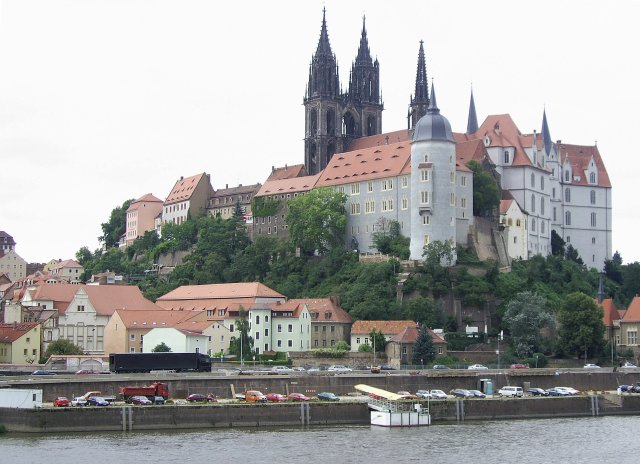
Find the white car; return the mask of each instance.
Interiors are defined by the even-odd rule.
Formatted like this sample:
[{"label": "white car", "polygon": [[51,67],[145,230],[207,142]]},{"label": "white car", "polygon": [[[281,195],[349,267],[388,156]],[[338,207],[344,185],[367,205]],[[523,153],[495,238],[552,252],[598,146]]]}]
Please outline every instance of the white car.
[{"label": "white car", "polygon": [[590,369],[599,368],[601,367],[595,364],[588,363],[583,366],[586,369]]},{"label": "white car", "polygon": [[415,396],[417,396],[419,398],[428,399],[432,398],[431,393],[427,390],[417,390]]},{"label": "white car", "polygon": [[503,386],[498,392],[499,396],[504,397],[522,397],[523,395],[523,391],[522,387],[512,386]]},{"label": "white car", "polygon": [[444,391],[435,389],[430,391],[431,397],[434,399],[446,399],[449,397],[448,396]]},{"label": "white car", "polygon": [[83,396],[82,396],[74,398],[71,402],[71,405],[74,406],[86,406],[88,402],[87,403],[87,399]]},{"label": "white car", "polygon": [[293,372],[295,371],[287,366],[273,366],[271,370],[272,373],[281,374],[288,374]]},{"label": "white car", "polygon": [[468,365],[468,370],[486,370],[489,368],[481,364],[474,364],[469,366]]},{"label": "white car", "polygon": [[327,371],[334,372],[350,372],[353,370],[343,365],[331,365],[327,370]]},{"label": "white car", "polygon": [[621,366],[621,368],[636,368],[637,366],[633,364],[632,363],[627,361],[624,365]]},{"label": "white car", "polygon": [[554,386],[555,390],[563,391],[567,393],[569,395],[575,395],[579,394],[579,391],[571,387],[555,387]]}]

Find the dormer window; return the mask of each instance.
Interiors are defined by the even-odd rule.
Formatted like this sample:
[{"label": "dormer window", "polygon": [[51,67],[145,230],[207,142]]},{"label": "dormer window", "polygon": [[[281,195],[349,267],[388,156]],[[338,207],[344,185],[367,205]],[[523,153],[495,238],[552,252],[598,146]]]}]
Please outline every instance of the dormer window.
[{"label": "dormer window", "polygon": [[504,153],[504,162],[505,164],[509,164],[510,162],[510,154],[508,150],[505,150]]},{"label": "dormer window", "polygon": [[589,175],[589,183],[591,184],[595,184],[596,182],[596,176],[595,172],[591,172]]},{"label": "dormer window", "polygon": [[566,170],[565,173],[565,182],[569,182],[570,180],[570,174],[569,170]]}]

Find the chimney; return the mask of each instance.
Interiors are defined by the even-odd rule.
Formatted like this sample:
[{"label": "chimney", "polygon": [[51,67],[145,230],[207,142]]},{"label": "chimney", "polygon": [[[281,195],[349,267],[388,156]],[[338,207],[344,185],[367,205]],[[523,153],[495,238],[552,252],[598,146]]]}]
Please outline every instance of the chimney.
[{"label": "chimney", "polygon": [[185,178],[183,176],[180,176],[180,181],[181,181]]},{"label": "chimney", "polygon": [[228,189],[229,188],[227,183],[226,185],[225,183],[225,189]]}]

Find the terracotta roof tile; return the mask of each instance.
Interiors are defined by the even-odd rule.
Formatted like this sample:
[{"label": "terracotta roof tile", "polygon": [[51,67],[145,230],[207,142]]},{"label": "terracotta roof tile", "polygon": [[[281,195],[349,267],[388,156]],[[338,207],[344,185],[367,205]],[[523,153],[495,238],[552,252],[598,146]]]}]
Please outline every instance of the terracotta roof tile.
[{"label": "terracotta roof tile", "polygon": [[613,300],[614,299],[609,298],[603,300],[601,306],[603,310],[603,321],[605,326],[609,327],[613,326],[613,321],[619,320],[620,316]]},{"label": "terracotta roof tile", "polygon": [[141,310],[126,310],[118,309],[114,312],[117,313],[126,328],[142,328],[171,327],[193,316],[191,312],[171,311],[163,309]]},{"label": "terracotta roof tile", "polygon": [[640,296],[635,296],[630,304],[627,309],[622,320],[624,322],[640,322]]},{"label": "terracotta roof tile", "polygon": [[273,167],[271,173],[267,179],[267,181],[281,180],[299,177],[309,176],[308,175],[304,164],[297,164],[299,165],[286,166],[277,168]]},{"label": "terracotta roof tile", "polygon": [[275,180],[267,180],[261,187],[256,194],[256,197],[272,195],[278,195],[291,193],[308,192],[314,187],[318,181],[320,174],[315,175]]},{"label": "terracotta roof tile", "polygon": [[401,333],[406,327],[416,327],[416,322],[406,320],[404,321],[364,321],[360,320],[353,323],[351,330],[351,334],[368,334],[375,329],[381,331],[384,335],[391,336]]},{"label": "terracotta roof tile", "polygon": [[33,323],[29,323],[7,324],[0,324],[0,343],[11,343],[17,340],[33,329],[39,325],[36,321]]},{"label": "terracotta roof tile", "polygon": [[284,298],[284,296],[259,282],[252,282],[248,283],[235,283],[182,286],[158,298],[157,303],[173,300],[199,300],[203,301],[218,300],[215,304],[220,304],[220,300],[236,301],[237,299],[246,298],[254,299],[257,298]]},{"label": "terracotta roof tile", "polygon": [[571,185],[581,185],[586,186],[590,185],[585,172],[592,157],[595,163],[598,175],[598,179],[597,185],[601,187],[611,187],[610,180],[597,146],[591,146],[573,145],[562,143],[558,145],[559,151],[559,155],[562,162],[568,159],[572,166],[573,176],[579,176],[580,180],[571,179]]},{"label": "terracotta roof tile", "polygon": [[149,193],[144,195],[136,200],[132,202],[126,212],[134,211],[141,207],[142,203],[163,203],[163,200],[156,197],[153,194]]},{"label": "terracotta roof tile", "polygon": [[303,299],[294,299],[287,301],[302,304],[306,304],[310,313],[317,313],[316,317],[312,316],[312,321],[319,323],[323,322],[344,323],[352,323],[352,318],[345,310],[341,308],[336,298],[305,298]]},{"label": "terracotta roof tile", "polygon": [[200,181],[207,173],[201,173],[186,178],[182,178],[177,181],[165,201],[165,204],[169,204],[184,201],[190,199]]}]

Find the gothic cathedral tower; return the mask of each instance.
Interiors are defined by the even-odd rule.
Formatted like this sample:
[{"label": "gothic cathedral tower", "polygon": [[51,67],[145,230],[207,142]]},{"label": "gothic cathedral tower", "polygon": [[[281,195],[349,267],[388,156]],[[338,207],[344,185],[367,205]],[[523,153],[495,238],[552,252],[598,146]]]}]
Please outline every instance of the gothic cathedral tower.
[{"label": "gothic cathedral tower", "polygon": [[335,56],[332,52],[327,31],[325,10],[323,16],[320,37],[317,48],[310,65],[309,76],[304,102],[305,110],[305,166],[309,175],[316,174],[324,169],[334,154],[347,151],[352,140],[362,137],[381,133],[383,105],[381,101],[379,75],[379,62],[372,60],[369,49],[364,19],[360,43],[357,56],[351,68],[348,92],[342,93],[340,88],[338,67]]}]

